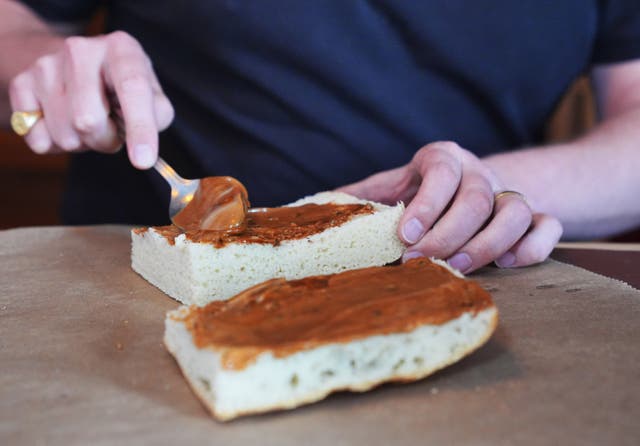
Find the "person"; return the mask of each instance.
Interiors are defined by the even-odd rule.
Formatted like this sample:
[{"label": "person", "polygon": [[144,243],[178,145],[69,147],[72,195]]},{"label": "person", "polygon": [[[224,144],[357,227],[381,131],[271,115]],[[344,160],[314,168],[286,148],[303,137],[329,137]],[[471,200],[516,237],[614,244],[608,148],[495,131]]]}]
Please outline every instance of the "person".
[{"label": "person", "polygon": [[[100,1],[0,0],[0,81],[8,93],[1,98],[1,113],[42,111],[24,139],[35,153],[73,152],[62,216],[69,225],[107,222],[157,224],[166,221],[168,189],[151,169],[159,153],[184,176],[231,175],[246,184],[253,205],[277,205],[320,190],[337,188],[364,198],[390,203],[401,200],[408,204],[397,231],[408,247],[404,258],[425,255],[442,258],[466,273],[492,262],[503,268],[530,265],[546,259],[564,231],[566,238],[601,238],[640,224],[640,153],[640,4],[635,0],[491,1],[437,0],[422,2],[395,0],[301,2],[292,0],[187,2],[115,1],[106,3],[106,34],[93,37],[78,36],[80,27],[98,8]],[[602,121],[587,134],[565,143],[542,146],[543,125],[570,83],[583,72],[592,74]],[[124,136],[118,129],[116,116],[124,118]]]}]

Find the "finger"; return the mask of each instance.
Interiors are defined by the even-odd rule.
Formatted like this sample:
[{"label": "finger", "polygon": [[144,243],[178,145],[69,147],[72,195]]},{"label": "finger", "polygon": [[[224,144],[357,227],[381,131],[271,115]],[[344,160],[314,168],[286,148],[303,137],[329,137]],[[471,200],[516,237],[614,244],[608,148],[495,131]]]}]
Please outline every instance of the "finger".
[{"label": "finger", "polygon": [[[493,207],[493,191],[490,183],[485,177],[471,170],[464,175],[450,208],[420,240],[410,248],[410,252],[417,251],[424,255],[439,258],[446,258],[456,252],[472,238],[492,215]],[[413,201],[424,199],[419,193]]]},{"label": "finger", "polygon": [[156,118],[156,122],[157,126],[160,131],[164,130],[170,126],[175,116],[175,111],[170,101],[165,94],[149,61],[149,70],[152,88],[154,95],[154,103]]},{"label": "finger", "polygon": [[460,160],[455,154],[455,143],[431,143],[419,150],[408,167],[423,179],[414,198],[408,206],[400,221],[399,230],[399,236],[408,244],[412,245],[419,241],[432,226],[442,213],[456,192],[462,178],[462,166]]},{"label": "finger", "polygon": [[158,147],[158,131],[154,108],[154,95],[152,89],[146,60],[146,56],[135,40],[126,34],[121,32],[110,34],[111,43],[108,48],[105,66],[105,72],[114,89],[121,107],[125,125],[127,148],[132,164],[139,169],[146,169],[152,167],[157,159]]},{"label": "finger", "polygon": [[154,107],[156,119],[156,124],[158,131],[162,131],[168,128],[171,124],[174,118],[175,114],[173,107],[171,103],[167,97],[162,94],[154,94]]},{"label": "finger", "polygon": [[[13,111],[31,111],[42,110],[42,107],[35,94],[34,89],[34,79],[30,73],[26,72],[19,75],[12,80],[9,87],[9,91],[10,101]],[[51,153],[53,148],[52,141],[43,119],[40,119],[31,129],[25,137],[25,141],[32,151],[39,154]]]},{"label": "finger", "polygon": [[93,149],[111,154],[122,146],[122,140],[118,137],[115,125],[109,118],[109,106],[105,93],[105,86],[101,77],[101,69],[105,51],[104,41],[79,37],[72,37],[65,40],[63,64],[65,79],[66,93],[69,106],[71,123],[85,145]]},{"label": "finger", "polygon": [[36,62],[34,68],[35,88],[36,94],[42,106],[46,126],[53,143],[64,151],[71,152],[79,150],[82,144],[79,135],[71,125],[62,72],[62,63],[58,55],[49,55],[41,58]]},{"label": "finger", "polygon": [[500,267],[517,267],[530,265],[542,262],[548,257],[560,239],[563,231],[561,223],[554,217],[544,214],[537,213],[533,215],[533,221],[530,231],[510,249],[496,260],[496,265]]},{"label": "finger", "polygon": [[418,189],[421,180],[420,176],[411,171],[405,166],[398,168],[378,173],[358,182],[343,186],[337,189],[337,191],[347,193],[355,196],[359,198],[387,204],[394,204],[399,201],[408,202],[413,198]]},{"label": "finger", "polygon": [[449,264],[464,273],[468,273],[493,261],[501,256],[517,243],[530,227],[532,220],[531,210],[520,195],[509,195],[496,200],[494,216],[487,226],[479,232],[454,255],[448,259]]}]

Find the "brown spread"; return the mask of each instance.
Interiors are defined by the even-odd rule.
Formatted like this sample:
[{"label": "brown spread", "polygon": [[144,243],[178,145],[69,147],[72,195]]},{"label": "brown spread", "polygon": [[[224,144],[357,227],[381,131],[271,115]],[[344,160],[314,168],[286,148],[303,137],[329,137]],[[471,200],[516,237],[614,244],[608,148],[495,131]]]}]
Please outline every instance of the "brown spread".
[{"label": "brown spread", "polygon": [[269,350],[277,357],[283,357],[299,351],[330,343],[342,343],[370,336],[410,331],[424,324],[442,324],[467,312],[475,313],[493,305],[489,294],[476,283],[455,276],[445,268],[424,258],[411,260],[400,266],[372,267],[325,276],[317,276],[291,281],[274,279],[246,290],[230,300],[213,302],[204,307],[192,307],[183,320],[199,348],[213,348],[221,352],[223,367],[227,369],[244,369],[261,353]]},{"label": "brown spread", "polygon": [[268,208],[256,208],[248,210],[242,231],[218,231],[191,229],[185,231],[174,225],[157,227],[153,229],[173,244],[177,236],[184,233],[191,242],[210,243],[217,247],[221,247],[229,243],[257,243],[277,245],[284,240],[300,239],[323,231],[331,227],[340,226],[357,215],[374,213],[374,208],[369,204],[307,204],[299,206]]},{"label": "brown spread", "polygon": [[192,198],[185,207],[172,218],[173,224],[185,231],[194,230],[205,230],[231,232],[242,232],[245,225],[245,218],[249,205],[247,191],[243,184],[231,177],[225,176],[209,177],[201,179],[197,190]]}]

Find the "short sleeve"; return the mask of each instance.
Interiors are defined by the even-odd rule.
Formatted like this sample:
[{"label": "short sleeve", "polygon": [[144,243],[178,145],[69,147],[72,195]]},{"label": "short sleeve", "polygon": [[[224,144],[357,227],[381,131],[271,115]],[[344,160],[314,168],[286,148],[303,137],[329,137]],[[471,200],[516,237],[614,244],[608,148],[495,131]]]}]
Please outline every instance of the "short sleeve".
[{"label": "short sleeve", "polygon": [[599,27],[595,42],[592,60],[594,64],[614,63],[633,59],[640,58],[640,0],[600,0],[600,8]]},{"label": "short sleeve", "polygon": [[68,23],[85,21],[91,18],[99,6],[103,4],[105,0],[19,0],[26,6],[33,10],[39,16],[47,21],[54,22]]}]

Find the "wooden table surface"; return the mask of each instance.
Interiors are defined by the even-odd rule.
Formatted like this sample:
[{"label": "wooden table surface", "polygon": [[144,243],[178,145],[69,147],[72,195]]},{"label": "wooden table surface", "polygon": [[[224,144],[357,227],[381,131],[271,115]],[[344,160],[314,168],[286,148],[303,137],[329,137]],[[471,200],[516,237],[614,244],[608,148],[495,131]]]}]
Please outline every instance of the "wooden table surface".
[{"label": "wooden table surface", "polygon": [[[620,282],[553,260],[534,267],[511,270],[487,268],[471,277],[491,292],[500,311],[499,327],[487,345],[458,363],[418,383],[385,385],[364,394],[340,393],[320,402],[292,411],[249,417],[228,423],[215,422],[189,389],[175,362],[162,345],[164,313],[178,304],[135,274],[130,267],[130,239],[127,227],[108,226],[83,228],[59,227],[0,231],[0,445],[65,444],[165,444],[384,445],[397,444],[552,445],[639,445],[640,437],[640,292]],[[639,252],[561,248],[552,257],[640,286],[638,271]]]}]

